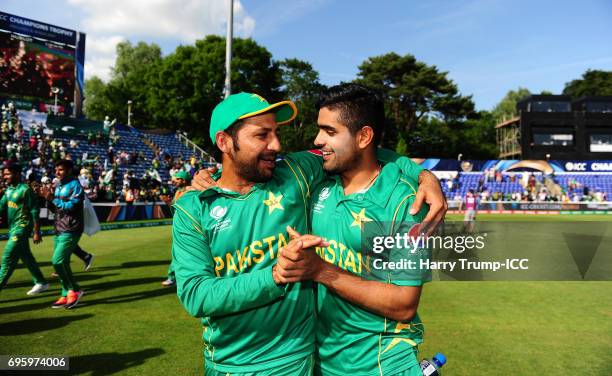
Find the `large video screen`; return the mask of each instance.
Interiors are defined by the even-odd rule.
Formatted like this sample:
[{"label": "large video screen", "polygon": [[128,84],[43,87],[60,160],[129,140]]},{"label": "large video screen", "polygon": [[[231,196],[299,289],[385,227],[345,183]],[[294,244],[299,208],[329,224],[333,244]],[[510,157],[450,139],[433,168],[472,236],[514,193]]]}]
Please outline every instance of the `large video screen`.
[{"label": "large video screen", "polygon": [[59,103],[67,104],[73,101],[75,80],[75,53],[74,48],[50,42],[6,32],[0,32],[0,93],[19,96],[44,99],[51,103],[55,98],[52,88],[59,88],[57,96]]}]

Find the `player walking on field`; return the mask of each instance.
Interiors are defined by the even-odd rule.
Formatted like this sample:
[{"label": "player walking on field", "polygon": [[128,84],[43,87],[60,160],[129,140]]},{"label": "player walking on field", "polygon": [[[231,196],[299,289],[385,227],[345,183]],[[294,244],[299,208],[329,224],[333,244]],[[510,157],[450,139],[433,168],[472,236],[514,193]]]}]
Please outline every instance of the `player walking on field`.
[{"label": "player walking on field", "polygon": [[0,270],[0,290],[6,285],[16,266],[19,259],[23,260],[33,278],[34,286],[26,295],[36,294],[47,290],[49,285],[40,270],[30,249],[29,240],[30,234],[32,234],[34,243],[39,244],[42,240],[39,219],[39,209],[36,197],[31,188],[26,184],[21,182],[21,167],[16,164],[11,164],[3,168],[3,177],[8,186],[0,201],[0,217],[7,216],[9,231],[9,237],[4,250]]},{"label": "player walking on field", "polygon": [[52,263],[62,286],[62,292],[60,298],[52,304],[52,308],[72,308],[77,305],[83,294],[81,289],[72,272],[70,264],[70,256],[78,246],[78,242],[84,230],[83,208],[84,192],[82,187],[73,174],[74,163],[69,160],[59,160],[55,166],[55,172],[60,181],[54,192],[47,188],[41,188],[41,196],[51,202],[51,209],[55,211],[55,227],[54,248]]},{"label": "player walking on field", "polygon": [[[202,318],[206,375],[311,375],[313,366],[314,342],[314,297],[311,282],[282,284],[275,271],[279,248],[286,246],[290,238],[285,229],[288,224],[305,234],[309,229],[308,208],[311,194],[325,178],[320,156],[307,152],[292,153],[277,161],[281,149],[277,126],[290,122],[296,115],[295,105],[288,101],[270,104],[258,95],[246,93],[232,95],[218,105],[213,112],[210,128],[210,137],[221,153],[223,170],[217,185],[202,192],[192,191],[186,193],[175,205],[173,228],[173,261],[176,273],[178,298],[189,313]],[[422,170],[408,159],[397,160],[416,180]],[[311,236],[306,238],[304,245],[308,247],[327,245],[320,238]],[[428,199],[443,201],[435,192]],[[422,185],[438,184],[435,178]]]}]

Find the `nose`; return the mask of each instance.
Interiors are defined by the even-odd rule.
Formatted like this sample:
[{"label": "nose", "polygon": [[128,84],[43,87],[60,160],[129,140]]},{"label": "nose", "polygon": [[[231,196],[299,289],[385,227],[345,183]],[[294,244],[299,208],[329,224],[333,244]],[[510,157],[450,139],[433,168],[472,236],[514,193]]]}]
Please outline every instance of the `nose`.
[{"label": "nose", "polygon": [[274,134],[272,134],[272,137],[268,145],[268,149],[275,152],[280,152],[282,147],[281,146],[280,141],[278,135]]},{"label": "nose", "polygon": [[314,141],[314,145],[318,148],[322,148],[325,144],[323,140],[322,131],[320,130],[317,135],[317,136]]}]

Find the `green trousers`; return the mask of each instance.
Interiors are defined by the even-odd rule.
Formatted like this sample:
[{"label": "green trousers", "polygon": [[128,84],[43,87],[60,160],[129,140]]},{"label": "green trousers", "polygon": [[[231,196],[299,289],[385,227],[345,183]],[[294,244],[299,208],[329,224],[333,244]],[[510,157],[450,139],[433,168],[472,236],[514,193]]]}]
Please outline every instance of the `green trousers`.
[{"label": "green trousers", "polygon": [[6,244],[2,257],[2,261],[0,269],[0,289],[6,285],[16,266],[20,258],[26,266],[32,276],[33,282],[43,284],[47,283],[37,264],[37,263],[31,251],[29,243],[29,238],[26,234],[17,235],[9,233],[9,238]]},{"label": "green trousers", "polygon": [[61,233],[54,236],[54,250],[52,258],[52,263],[60,281],[62,288],[62,296],[67,296],[69,290],[80,291],[80,287],[74,277],[70,265],[70,257],[76,248],[81,235],[82,234],[65,233]]},{"label": "green trousers", "polygon": [[205,364],[204,376],[313,376],[314,359],[313,355],[308,355],[308,356],[286,365],[267,370],[255,372],[243,372],[235,373],[221,372],[210,367]]}]

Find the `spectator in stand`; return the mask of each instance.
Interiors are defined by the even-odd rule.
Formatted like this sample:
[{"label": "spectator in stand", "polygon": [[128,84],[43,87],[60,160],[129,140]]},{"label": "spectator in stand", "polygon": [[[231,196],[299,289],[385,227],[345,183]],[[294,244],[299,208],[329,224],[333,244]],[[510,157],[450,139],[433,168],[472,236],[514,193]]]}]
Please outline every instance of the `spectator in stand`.
[{"label": "spectator in stand", "polygon": [[445,179],[445,183],[447,187],[447,189],[449,192],[453,190],[452,187],[453,189],[453,181],[449,178],[450,179]]}]

